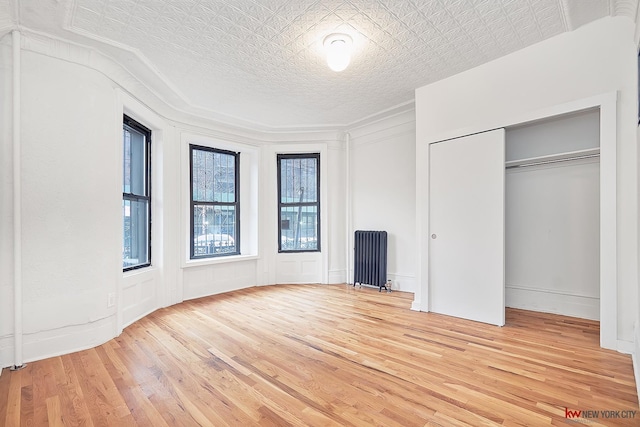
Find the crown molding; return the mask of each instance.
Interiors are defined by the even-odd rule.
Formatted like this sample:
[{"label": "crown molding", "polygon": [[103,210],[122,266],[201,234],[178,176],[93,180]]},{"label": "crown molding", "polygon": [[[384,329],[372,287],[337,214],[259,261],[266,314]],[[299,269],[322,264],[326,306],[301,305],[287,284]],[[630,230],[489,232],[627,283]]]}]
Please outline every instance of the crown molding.
[{"label": "crown molding", "polygon": [[571,31],[574,29],[573,26],[570,21],[570,15],[568,11],[569,10],[568,1],[570,0],[563,0],[558,3],[558,4],[560,8],[563,24],[565,31]]},{"label": "crown molding", "polygon": [[[96,35],[76,27],[73,20],[78,0],[56,0],[61,6],[57,9],[63,13],[61,27],[65,33],[55,32],[57,38],[92,50],[95,54],[108,58],[124,70],[123,74],[127,74],[136,81],[135,85],[131,85],[153,94],[153,97],[165,103],[165,108],[179,112],[182,120],[194,120],[199,123],[211,121],[224,126],[269,134],[291,134],[344,131],[368,125],[413,108],[414,100],[409,100],[394,107],[384,110],[349,123],[338,122],[330,123],[312,123],[305,125],[271,125],[267,123],[249,120],[245,118],[227,114],[221,111],[199,105],[194,101],[155,66],[140,50],[116,41]],[[637,23],[638,0],[607,0],[609,14],[629,17]],[[559,0],[565,27],[571,27],[568,5],[571,0]],[[14,4],[12,19],[20,23],[20,0],[7,0]],[[14,28],[4,27],[0,22],[0,36]],[[128,91],[137,96],[137,91],[128,87]],[[37,31],[24,29],[31,32],[37,33]],[[119,84],[119,80],[113,80]]]},{"label": "crown molding", "polygon": [[415,111],[411,110],[375,122],[349,131],[352,147],[362,146],[385,141],[393,141],[404,136],[412,135],[415,140],[416,126]]},{"label": "crown molding", "polygon": [[620,16],[630,18],[635,26],[634,37],[634,41],[637,48],[640,42],[640,11],[639,0],[610,0],[610,12],[611,16]]},{"label": "crown molding", "polygon": [[[139,99],[149,107],[167,120],[188,124],[203,128],[223,128],[225,133],[246,134],[251,138],[264,141],[329,140],[340,139],[343,132],[353,127],[363,126],[414,109],[414,99],[350,123],[339,123],[298,126],[272,126],[222,114],[216,111],[196,106],[155,69],[151,62],[138,50],[84,34],[80,31],[70,31],[73,39],[61,37],[29,28],[24,27],[19,29],[26,37],[22,40],[24,49],[88,67],[106,76],[132,96]],[[7,33],[16,28],[7,28]]]},{"label": "crown molding", "polygon": [[387,120],[406,113],[415,111],[415,96],[414,98],[405,102],[379,112],[368,116],[344,126],[344,128],[350,132],[355,131],[363,127],[367,127],[378,122]]},{"label": "crown molding", "polygon": [[612,16],[625,16],[631,19],[635,22],[637,22],[638,5],[639,1],[637,0],[610,0],[611,2],[610,7]]},{"label": "crown molding", "polygon": [[258,125],[248,122],[232,123],[212,114],[208,111],[191,107],[188,103],[157,87],[154,83],[140,77],[117,60],[95,47],[28,28],[22,28],[22,46],[24,50],[69,62],[92,69],[110,79],[118,87],[130,96],[138,100],[148,108],[166,120],[176,125],[200,129],[207,129],[221,136],[234,139],[240,136],[244,141],[273,142],[296,141],[300,142],[319,141],[328,141],[342,138],[342,125],[330,125],[310,127],[294,127],[278,128]]},{"label": "crown molding", "polygon": [[6,36],[12,32],[14,30],[18,28],[14,25],[3,25],[5,26],[0,26],[0,40],[1,40]]},{"label": "crown molding", "polygon": [[5,15],[0,15],[0,40],[8,34],[14,30],[19,29],[20,25],[19,0],[5,0],[9,8],[9,13]]},{"label": "crown molding", "polygon": [[399,107],[403,108],[405,104],[414,104],[414,99],[351,123],[338,123],[280,126],[274,126],[259,122],[249,120],[204,107],[198,106],[182,92],[165,76],[154,65],[140,50],[107,38],[101,37],[73,26],[73,13],[74,7],[68,7],[64,21],[64,29],[69,32],[92,42],[91,47],[100,53],[105,46],[111,53],[110,58],[121,65],[123,61],[119,61],[117,57],[123,54],[127,55],[128,70],[133,76],[143,78],[151,84],[159,97],[163,98],[168,105],[193,115],[206,118],[229,126],[242,128],[267,133],[283,134],[290,133],[298,134],[303,133],[328,132],[342,131],[352,126],[358,126],[362,123],[371,122],[383,117],[387,114],[394,114]]}]

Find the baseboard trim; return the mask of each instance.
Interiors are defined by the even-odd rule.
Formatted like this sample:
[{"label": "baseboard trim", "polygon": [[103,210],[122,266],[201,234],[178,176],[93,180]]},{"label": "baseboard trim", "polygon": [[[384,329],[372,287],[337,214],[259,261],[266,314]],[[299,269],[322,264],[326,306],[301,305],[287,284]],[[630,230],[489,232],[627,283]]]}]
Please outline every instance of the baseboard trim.
[{"label": "baseboard trim", "polygon": [[345,283],[347,282],[347,278],[346,269],[338,269],[334,270],[329,270],[328,275],[328,283],[331,284],[338,284]]},{"label": "baseboard trim", "polygon": [[635,353],[634,350],[634,342],[631,341],[617,340],[617,344],[616,348],[618,352],[625,354],[633,355]]},{"label": "baseboard trim", "polygon": [[506,285],[505,290],[505,302],[506,307],[564,315],[574,317],[596,320],[600,320],[600,299],[596,297],[571,293],[563,291],[548,290],[518,285]]},{"label": "baseboard trim", "polygon": [[416,281],[415,276],[406,274],[396,273],[388,273],[387,278],[392,281],[392,289],[399,291],[416,293]]},{"label": "baseboard trim", "polygon": [[116,336],[116,316],[114,315],[86,324],[68,326],[54,330],[42,331],[34,333],[25,333],[23,336],[23,350],[25,362],[31,362],[48,358],[67,354],[95,347],[108,341]]},{"label": "baseboard trim", "polygon": [[0,338],[0,370],[4,368],[9,367],[13,365],[14,341],[13,335],[7,335]]},{"label": "baseboard trim", "polygon": [[215,289],[213,287],[205,286],[194,286],[189,289],[188,292],[185,292],[184,301],[185,301],[207,297],[248,288],[254,287],[257,285],[255,284],[244,285],[240,284],[235,286],[228,286]]}]

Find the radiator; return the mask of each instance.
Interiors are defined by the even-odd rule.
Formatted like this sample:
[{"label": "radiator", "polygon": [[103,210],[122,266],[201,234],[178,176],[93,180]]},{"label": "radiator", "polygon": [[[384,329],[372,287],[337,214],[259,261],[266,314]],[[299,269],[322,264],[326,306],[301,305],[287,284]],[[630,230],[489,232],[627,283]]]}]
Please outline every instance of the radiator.
[{"label": "radiator", "polygon": [[355,231],[354,248],[354,286],[357,284],[363,285],[364,284],[379,287],[380,292],[383,288],[389,291],[386,285],[387,281],[387,231],[363,231],[359,230]]}]

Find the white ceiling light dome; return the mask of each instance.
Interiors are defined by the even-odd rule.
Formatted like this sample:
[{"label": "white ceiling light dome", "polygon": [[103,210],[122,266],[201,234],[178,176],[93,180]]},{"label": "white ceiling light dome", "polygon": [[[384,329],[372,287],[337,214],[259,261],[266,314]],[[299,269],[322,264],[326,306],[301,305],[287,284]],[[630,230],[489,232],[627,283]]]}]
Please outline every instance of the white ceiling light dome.
[{"label": "white ceiling light dome", "polygon": [[352,41],[351,37],[345,34],[334,33],[325,37],[323,43],[327,53],[327,63],[330,69],[336,72],[340,72],[347,68],[350,62],[351,58]]}]

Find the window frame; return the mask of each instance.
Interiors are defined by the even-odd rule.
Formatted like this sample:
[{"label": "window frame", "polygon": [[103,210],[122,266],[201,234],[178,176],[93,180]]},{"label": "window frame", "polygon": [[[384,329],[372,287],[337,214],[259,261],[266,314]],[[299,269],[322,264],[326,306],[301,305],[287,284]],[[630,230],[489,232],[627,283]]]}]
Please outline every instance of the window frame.
[{"label": "window frame", "polygon": [[[123,267],[122,273],[152,266],[152,185],[151,181],[152,175],[151,166],[151,153],[152,131],[148,128],[129,116],[123,113],[123,131],[126,126],[145,135],[145,139],[144,174],[145,178],[145,184],[144,189],[146,195],[139,195],[132,193],[126,193],[123,191],[122,201],[136,201],[134,202],[144,201],[147,203],[148,215],[147,228],[148,226],[147,240],[148,262],[127,267]],[[124,154],[124,144],[122,151]],[[124,157],[123,160],[122,158],[124,168]],[[123,244],[124,242],[124,234],[123,236]]]},{"label": "window frame", "polygon": [[[278,209],[278,238],[278,253],[308,253],[321,252],[321,180],[320,172],[321,168],[320,159],[322,153],[316,152],[310,153],[277,153],[277,187]],[[300,202],[282,203],[281,164],[281,159],[316,159],[316,202]],[[316,206],[317,224],[316,229],[317,241],[316,249],[298,249],[290,250],[282,248],[282,207],[303,207],[305,206]]]},{"label": "window frame", "polygon": [[[188,152],[189,154],[189,218],[189,257],[190,261],[241,255],[240,238],[241,227],[240,204],[240,152],[239,152],[190,143]],[[194,201],[193,192],[193,149],[197,150],[234,156],[234,202],[216,202]],[[232,252],[223,252],[200,255],[195,255],[194,240],[194,210],[196,204],[200,205],[215,206],[235,206],[235,234],[234,239],[236,251]]]}]

